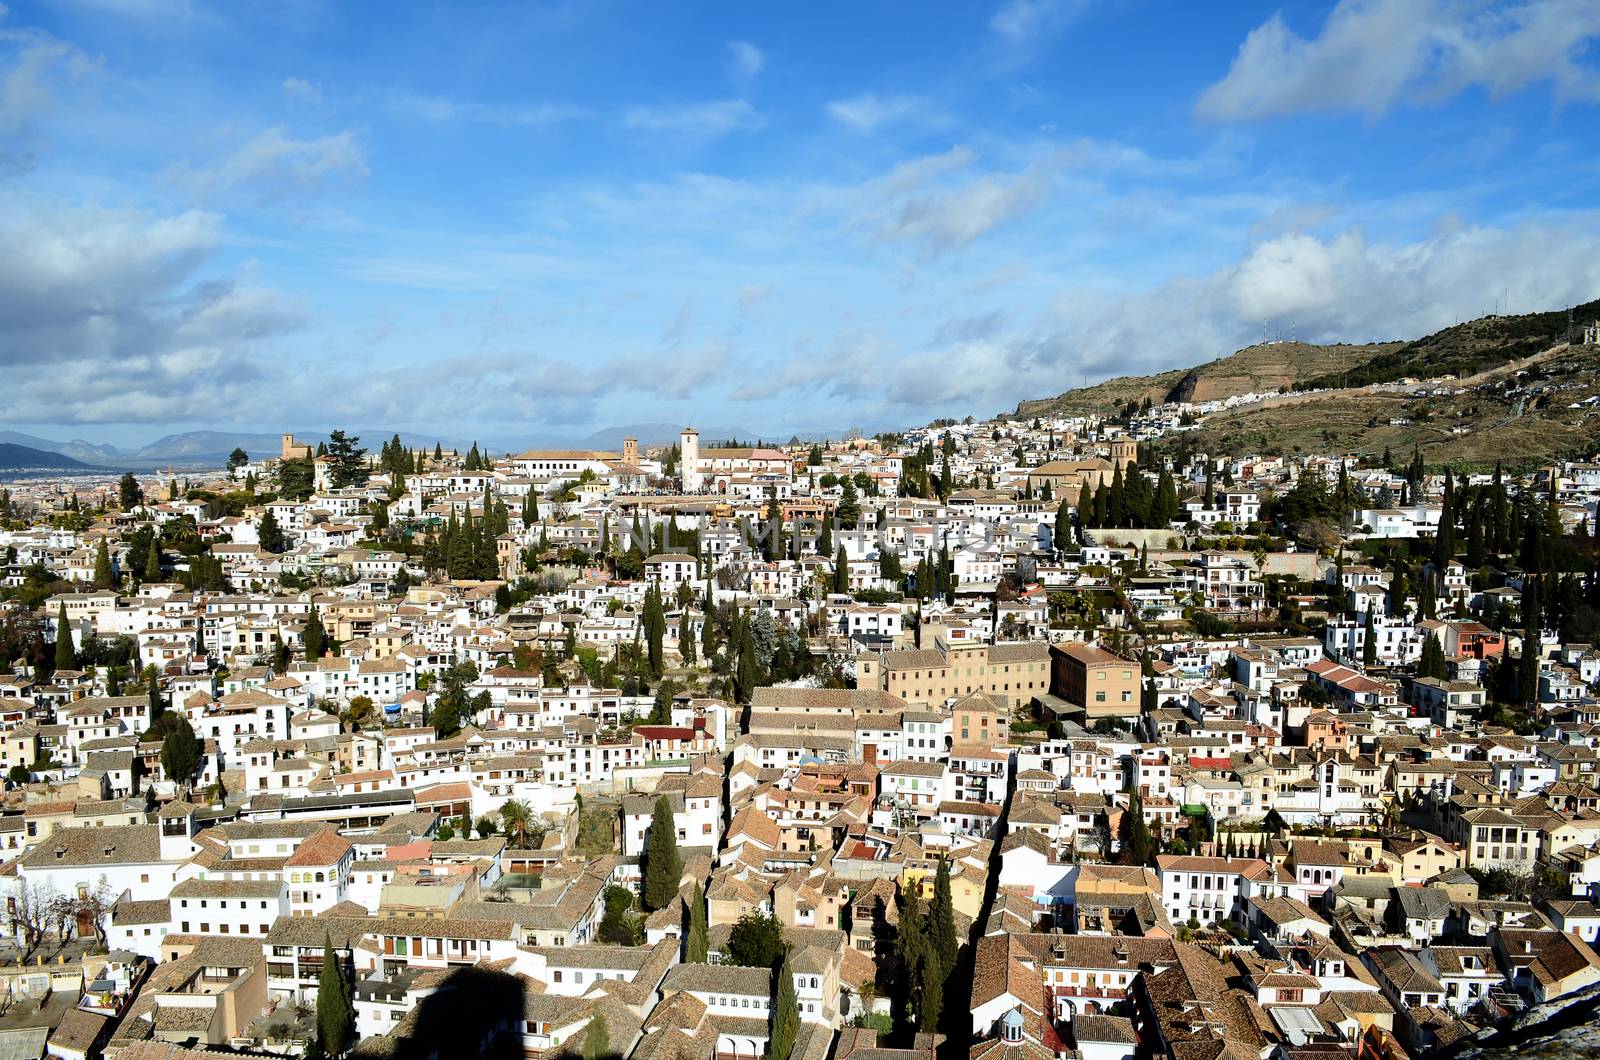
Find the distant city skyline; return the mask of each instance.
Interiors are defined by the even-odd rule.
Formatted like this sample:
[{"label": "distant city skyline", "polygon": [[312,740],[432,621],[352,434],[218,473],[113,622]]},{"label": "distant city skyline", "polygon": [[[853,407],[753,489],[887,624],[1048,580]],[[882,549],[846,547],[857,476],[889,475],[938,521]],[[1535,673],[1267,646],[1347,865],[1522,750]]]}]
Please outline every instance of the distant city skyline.
[{"label": "distant city skyline", "polygon": [[257,6],[185,0],[70,0],[0,6],[0,429],[128,447],[187,430],[380,429],[451,438],[579,437],[627,424],[726,424],[771,438],[986,415],[1090,381],[1196,364],[1280,331],[1311,342],[1409,338],[1485,312],[1549,310],[1600,296],[1600,163],[1594,157],[1600,5],[1553,0],[1493,5],[1443,0],[1210,5],[1082,0],[1010,0],[988,5],[833,5],[794,11],[600,3],[434,8],[302,2]]}]

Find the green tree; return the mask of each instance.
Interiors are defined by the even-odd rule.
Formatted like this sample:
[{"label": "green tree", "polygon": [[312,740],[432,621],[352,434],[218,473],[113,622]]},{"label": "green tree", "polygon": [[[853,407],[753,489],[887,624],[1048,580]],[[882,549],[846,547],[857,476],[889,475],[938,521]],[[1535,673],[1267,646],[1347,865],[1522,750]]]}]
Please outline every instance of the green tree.
[{"label": "green tree", "polygon": [[916,1026],[924,1031],[933,1029],[922,1017],[926,999],[924,991],[931,954],[917,886],[907,886],[902,894],[899,927],[895,946],[896,990],[895,995],[899,1009],[899,1022],[906,1027]]},{"label": "green tree", "polygon": [[696,648],[690,617],[690,610],[689,606],[683,606],[681,614],[678,635],[678,642],[680,654],[683,664],[687,667],[694,667],[697,661]]},{"label": "green tree", "polygon": [[319,659],[326,655],[327,645],[326,632],[317,609],[313,604],[308,617],[303,634],[305,656],[308,661]]},{"label": "green tree", "polygon": [[740,918],[731,929],[727,946],[727,958],[730,963],[742,966],[772,969],[783,959],[785,948],[781,924],[776,918],[757,911],[751,911]]},{"label": "green tree", "polygon": [[703,963],[707,960],[709,946],[706,902],[703,884],[696,884],[691,904],[685,958],[688,963]]},{"label": "green tree", "polygon": [[54,664],[55,670],[76,670],[77,660],[73,644],[73,640],[64,600],[59,604],[56,622]]},{"label": "green tree", "polygon": [[167,778],[182,788],[186,787],[198,771],[202,747],[192,727],[186,718],[178,717],[172,725],[162,743],[160,758],[163,770]]},{"label": "green tree", "polygon": [[243,448],[237,447],[232,450],[227,460],[227,470],[232,474],[249,463],[249,455]]},{"label": "green tree", "polygon": [[713,664],[717,649],[716,613],[712,588],[708,579],[703,608],[703,617],[701,629],[701,654],[708,666]]},{"label": "green tree", "polygon": [[106,588],[113,586],[113,574],[107,544],[103,537],[98,543],[94,571],[94,583],[97,587]]},{"label": "green tree", "polygon": [[769,1060],[789,1060],[795,1043],[799,1023],[798,1002],[794,984],[794,977],[789,956],[785,953],[778,975],[777,991],[772,1020],[767,1056]]},{"label": "green tree", "polygon": [[324,1055],[334,1057],[341,1056],[350,1037],[354,1024],[351,986],[331,943],[331,936],[325,931],[325,942],[316,1003],[316,1021],[317,1041]]},{"label": "green tree", "polygon": [[835,513],[837,520],[844,529],[855,529],[860,519],[861,511],[855,486],[851,479],[845,478],[842,482],[842,494]]},{"label": "green tree", "polygon": [[601,940],[614,944],[631,946],[638,944],[642,930],[642,920],[632,915],[633,895],[627,888],[613,885],[607,887],[603,894],[604,909],[599,931]]},{"label": "green tree", "polygon": [[160,582],[162,578],[161,554],[159,546],[159,535],[151,535],[146,557],[143,575],[143,581],[150,583]]},{"label": "green tree", "polygon": [[499,814],[502,830],[508,839],[514,840],[520,848],[525,848],[532,826],[533,814],[527,803],[520,800],[510,799],[505,802],[500,809]]},{"label": "green tree", "polygon": [[146,682],[147,708],[152,728],[165,712],[166,708],[161,696],[160,683],[157,677],[153,676]]},{"label": "green tree", "polygon": [[838,548],[834,564],[832,590],[835,594],[848,595],[850,591],[849,564],[844,545],[840,544]]},{"label": "green tree", "polygon": [[1058,553],[1066,551],[1071,548],[1072,541],[1070,507],[1068,500],[1064,497],[1061,501],[1057,510],[1053,533],[1053,546]]},{"label": "green tree", "polygon": [[343,430],[333,430],[326,447],[329,464],[329,479],[335,488],[344,488],[364,485],[368,477],[368,468],[365,448],[358,448],[359,437],[346,435]]},{"label": "green tree", "polygon": [[1142,801],[1136,792],[1130,794],[1129,805],[1125,814],[1126,825],[1125,830],[1124,847],[1127,863],[1133,865],[1147,865],[1156,854],[1156,843],[1142,812]]},{"label": "green tree", "polygon": [[933,953],[943,964],[947,971],[954,966],[959,943],[955,921],[949,862],[947,858],[940,857],[936,873],[934,894],[928,907],[927,930]]},{"label": "green tree", "polygon": [[263,551],[273,554],[280,554],[286,550],[285,536],[272,511],[268,509],[262,517],[258,527],[258,544]]},{"label": "green tree", "polygon": [[748,623],[742,623],[737,648],[738,653],[735,674],[735,697],[739,703],[749,703],[760,680],[760,666],[753,633]]},{"label": "green tree", "polygon": [[643,617],[648,663],[652,677],[659,677],[663,670],[664,662],[664,651],[663,647],[666,622],[659,584],[651,584],[645,595]]},{"label": "green tree", "polygon": [[143,490],[136,476],[130,471],[125,473],[119,481],[119,501],[121,509],[126,512],[138,506],[143,500]]},{"label": "green tree", "polygon": [[303,500],[310,495],[314,487],[315,475],[313,462],[308,459],[280,460],[276,470],[277,491],[281,497],[296,500]]},{"label": "green tree", "polygon": [[665,907],[677,896],[681,883],[683,865],[677,844],[675,820],[670,799],[664,793],[655,803],[647,839],[644,863],[643,900],[646,909],[654,911]]},{"label": "green tree", "polygon": [[1374,621],[1373,608],[1369,605],[1365,613],[1364,632],[1364,637],[1362,649],[1362,662],[1364,667],[1374,666],[1377,662],[1377,640],[1374,628]]},{"label": "green tree", "polygon": [[596,1011],[589,1021],[585,1031],[582,1047],[582,1060],[607,1060],[612,1056],[608,1025],[603,1013]]}]

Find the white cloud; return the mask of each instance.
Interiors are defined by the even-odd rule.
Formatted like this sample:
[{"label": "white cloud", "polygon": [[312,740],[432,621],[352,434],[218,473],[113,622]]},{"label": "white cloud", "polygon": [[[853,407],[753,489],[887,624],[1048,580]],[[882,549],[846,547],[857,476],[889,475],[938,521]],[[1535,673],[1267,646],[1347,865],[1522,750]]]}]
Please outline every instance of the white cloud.
[{"label": "white cloud", "polygon": [[95,65],[93,61],[72,45],[39,34],[7,32],[7,36],[27,42],[15,52],[15,60],[0,78],[0,131],[15,133],[51,111],[56,104],[56,94],[61,83],[81,76]]},{"label": "white cloud", "polygon": [[989,20],[989,29],[1001,46],[1010,52],[1009,61],[1015,63],[1030,59],[1049,41],[1080,16],[1089,5],[1089,0],[1004,0],[994,11]]},{"label": "white cloud", "polygon": [[1218,358],[1258,339],[1262,322],[1310,341],[1366,341],[1417,337],[1489,311],[1507,283],[1514,313],[1583,302],[1600,288],[1600,215],[1576,215],[1506,227],[1464,225],[1445,219],[1428,238],[1402,243],[1373,242],[1352,227],[1323,238],[1293,232],[1256,242],[1235,261],[1202,275],[1173,277],[1152,287],[1118,293],[1081,285],[1061,287],[1046,312],[1028,318],[1022,306],[968,313],[935,322],[924,344],[889,341],[859,330],[843,332],[818,350],[808,343],[751,373],[728,395],[735,401],[766,401],[792,395],[871,405],[893,420],[914,420],[935,415],[990,412],[1106,377],[1157,372]]},{"label": "white cloud", "polygon": [[438,124],[461,121],[504,126],[542,126],[583,116],[587,113],[583,108],[557,103],[524,103],[512,104],[457,100],[447,97],[404,94],[392,97],[389,101],[390,110],[400,115]]},{"label": "white cloud", "polygon": [[1056,0],[1007,0],[994,11],[989,23],[991,30],[1009,44],[1015,46],[1026,43],[1039,32],[1058,6]]},{"label": "white cloud", "polygon": [[1203,92],[1195,107],[1200,117],[1224,121],[1250,120],[1305,112],[1355,111],[1376,117],[1403,99],[1437,100],[1475,85],[1502,95],[1541,81],[1551,81],[1562,99],[1600,99],[1600,74],[1580,61],[1590,43],[1600,37],[1600,6],[1586,0],[1531,0],[1515,6],[1490,8],[1467,0],[1340,0],[1315,37],[1300,37],[1277,13],[1248,34],[1226,76]]},{"label": "white cloud", "polygon": [[714,139],[739,130],[759,128],[765,119],[745,100],[735,99],[690,104],[657,106],[640,106],[629,109],[624,116],[624,125],[631,129],[655,133],[669,133],[700,139]]},{"label": "white cloud", "polygon": [[262,198],[272,198],[313,189],[333,177],[359,178],[367,174],[364,151],[352,132],[347,131],[315,139],[299,140],[286,135],[280,127],[265,131],[240,147],[231,155],[208,167],[196,169],[180,167],[172,172],[178,181],[202,198],[247,192]]},{"label": "white cloud", "polygon": [[866,231],[873,243],[907,243],[915,246],[925,261],[964,247],[1035,208],[1049,195],[1052,171],[1060,164],[1056,155],[1016,173],[990,172],[959,183],[949,178],[970,166],[976,156],[970,149],[960,145],[950,151],[900,164],[884,177],[866,186],[872,203],[854,218],[853,225]]},{"label": "white cloud", "polygon": [[[1179,277],[1151,290],[1110,299],[1094,292],[1068,291],[1060,301],[1058,328],[1037,339],[1030,368],[1073,367],[1093,378],[1168,369],[1219,357],[1258,338],[1262,322],[1310,341],[1365,341],[1417,337],[1491,310],[1505,287],[1514,312],[1530,311],[1586,301],[1600,285],[1600,219],[1582,216],[1505,228],[1442,222],[1430,237],[1408,243],[1371,242],[1359,229],[1346,229],[1326,238],[1292,232],[1257,243],[1237,262],[1202,277]],[[1174,342],[1173,326],[1181,326],[1181,342]]]},{"label": "white cloud", "polygon": [[284,95],[289,99],[314,105],[322,103],[322,92],[320,86],[300,77],[291,76],[284,79],[281,85]]},{"label": "white cloud", "polygon": [[728,63],[730,76],[741,88],[747,86],[765,67],[766,57],[763,51],[755,45],[746,41],[730,41],[727,46],[729,54]]},{"label": "white cloud", "polygon": [[773,293],[774,285],[770,283],[757,285],[753,284],[744,285],[739,288],[737,300],[740,310],[746,312],[751,311],[763,302]]},{"label": "white cloud", "polygon": [[916,97],[908,95],[895,95],[882,98],[869,92],[852,98],[832,101],[827,104],[826,109],[831,118],[859,132],[871,132],[883,124],[903,119],[916,113],[922,102]]},{"label": "white cloud", "polygon": [[301,312],[277,292],[233,278],[201,278],[197,275],[219,242],[221,217],[195,210],[164,217],[129,211],[33,205],[0,212],[0,349],[6,350],[8,416],[31,422],[172,422],[219,409],[253,406],[274,390],[257,386],[279,363],[264,352],[274,339],[301,326]]}]

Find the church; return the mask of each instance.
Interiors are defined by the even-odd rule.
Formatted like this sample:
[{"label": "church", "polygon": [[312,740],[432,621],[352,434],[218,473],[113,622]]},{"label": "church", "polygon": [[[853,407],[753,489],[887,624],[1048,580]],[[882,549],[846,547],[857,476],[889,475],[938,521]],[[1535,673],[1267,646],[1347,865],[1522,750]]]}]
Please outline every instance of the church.
[{"label": "church", "polygon": [[685,427],[679,438],[681,479],[684,492],[739,496],[747,499],[762,500],[774,497],[784,499],[790,495],[793,467],[791,458],[780,449],[769,447],[700,447],[699,432],[692,427]]}]

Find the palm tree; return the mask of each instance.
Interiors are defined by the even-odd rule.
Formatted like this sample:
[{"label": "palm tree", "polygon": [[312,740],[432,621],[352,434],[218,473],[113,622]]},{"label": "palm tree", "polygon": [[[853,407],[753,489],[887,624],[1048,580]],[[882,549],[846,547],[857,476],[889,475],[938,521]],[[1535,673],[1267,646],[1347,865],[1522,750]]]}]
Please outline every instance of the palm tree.
[{"label": "palm tree", "polygon": [[520,844],[524,843],[531,829],[531,811],[528,805],[523,801],[512,799],[503,804],[499,812],[502,829],[509,838],[513,838]]}]

